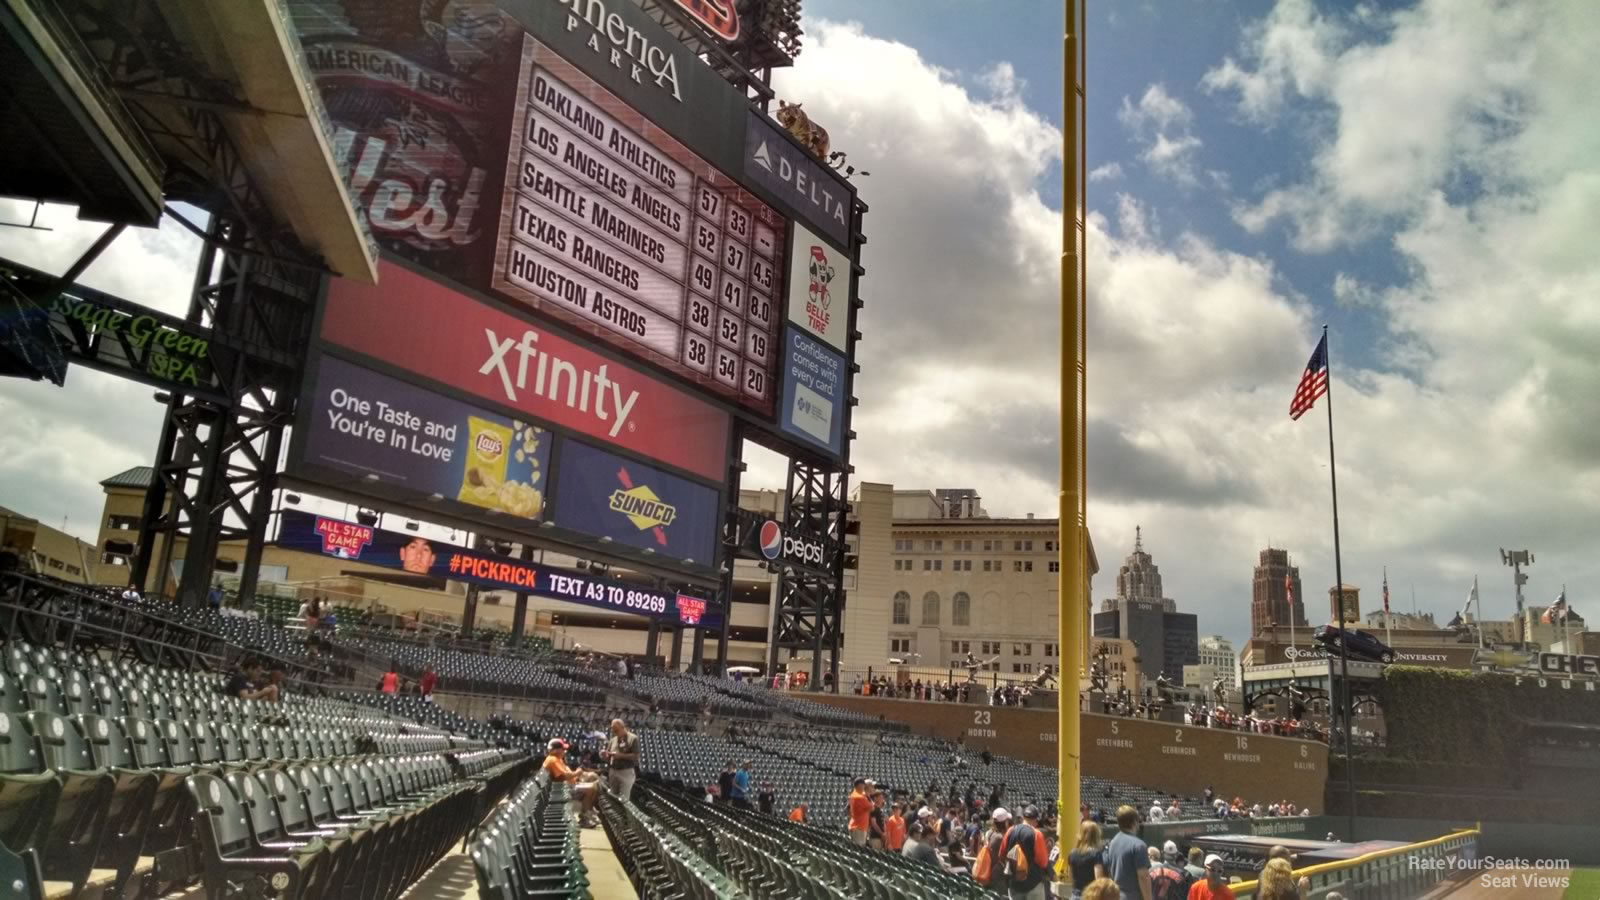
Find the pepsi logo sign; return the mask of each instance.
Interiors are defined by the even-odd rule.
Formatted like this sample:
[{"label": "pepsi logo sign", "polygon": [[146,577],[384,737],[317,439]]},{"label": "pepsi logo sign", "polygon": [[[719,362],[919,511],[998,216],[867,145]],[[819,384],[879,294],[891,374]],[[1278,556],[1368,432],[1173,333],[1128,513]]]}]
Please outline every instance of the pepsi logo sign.
[{"label": "pepsi logo sign", "polygon": [[782,529],[776,521],[768,520],[762,524],[759,536],[759,546],[761,554],[769,561],[776,560],[782,551],[783,538]]},{"label": "pepsi logo sign", "polygon": [[765,520],[760,528],[758,546],[763,557],[770,561],[783,560],[820,569],[825,567],[826,548],[822,542],[788,533],[774,520]]}]

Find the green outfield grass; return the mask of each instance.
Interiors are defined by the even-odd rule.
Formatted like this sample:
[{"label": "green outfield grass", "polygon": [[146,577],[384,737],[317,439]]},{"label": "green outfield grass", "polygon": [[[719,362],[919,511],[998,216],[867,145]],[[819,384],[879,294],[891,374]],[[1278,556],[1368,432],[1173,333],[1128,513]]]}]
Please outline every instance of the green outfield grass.
[{"label": "green outfield grass", "polygon": [[1571,871],[1571,880],[1563,896],[1563,900],[1600,900],[1600,869],[1594,868],[1576,868]]}]

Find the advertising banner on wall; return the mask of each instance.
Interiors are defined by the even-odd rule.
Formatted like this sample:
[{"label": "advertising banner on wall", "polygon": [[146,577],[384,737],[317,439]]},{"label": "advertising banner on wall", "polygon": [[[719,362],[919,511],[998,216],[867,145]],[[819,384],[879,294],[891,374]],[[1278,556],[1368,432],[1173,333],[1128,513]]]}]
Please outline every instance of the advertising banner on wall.
[{"label": "advertising banner on wall", "polygon": [[779,426],[785,432],[809,445],[837,456],[842,453],[847,368],[846,359],[800,328],[790,325],[785,331],[784,357],[780,371],[783,380],[779,411]]},{"label": "advertising banner on wall", "polygon": [[551,435],[537,425],[515,420],[439,395],[333,357],[321,357],[309,395],[310,411],[303,428],[300,461],[341,471],[357,477],[376,475],[382,483],[525,519],[539,519],[544,509],[544,476],[549,470]]},{"label": "advertising banner on wall", "polygon": [[305,52],[306,63],[333,125],[334,158],[340,162],[358,208],[382,247],[452,276],[466,275],[474,247],[486,237],[485,220],[496,206],[487,183],[501,167],[502,149],[494,137],[503,131],[520,49],[521,29],[492,3],[348,0],[289,0],[287,7]]},{"label": "advertising banner on wall", "polygon": [[691,559],[708,566],[716,557],[716,541],[721,521],[718,491],[573,440],[566,440],[560,453],[555,522],[558,526],[679,559]]},{"label": "advertising banner on wall", "polygon": [[682,389],[560,337],[525,319],[471,298],[386,260],[380,264],[380,285],[365,285],[345,279],[331,281],[326,294],[321,334],[325,341],[393,364],[420,376],[718,482],[726,477],[729,414]]},{"label": "advertising banner on wall", "polygon": [[572,602],[603,610],[710,628],[720,624],[720,614],[706,598],[658,590],[572,570],[480,552],[418,535],[391,531],[294,510],[284,510],[276,544],[285,549],[324,555],[424,576],[473,583],[489,589],[527,593]]},{"label": "advertising banner on wall", "polygon": [[763,114],[750,109],[746,116],[743,171],[747,178],[764,188],[818,229],[838,247],[849,247],[851,207],[854,195],[847,182],[836,172],[799,147]]},{"label": "advertising banner on wall", "polygon": [[796,224],[793,229],[787,297],[788,321],[800,326],[841,352],[848,351],[850,266],[848,257],[817,237],[803,226]]}]

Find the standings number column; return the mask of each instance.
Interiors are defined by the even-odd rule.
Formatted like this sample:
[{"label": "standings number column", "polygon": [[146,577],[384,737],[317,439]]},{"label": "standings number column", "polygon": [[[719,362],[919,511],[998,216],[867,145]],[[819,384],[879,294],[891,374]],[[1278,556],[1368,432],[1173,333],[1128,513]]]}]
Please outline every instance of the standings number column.
[{"label": "standings number column", "polygon": [[[761,261],[751,250],[758,227],[751,213],[702,180],[697,179],[692,236],[692,256],[683,355],[684,365],[713,379],[727,391],[764,401],[768,391],[768,368],[772,347],[770,286],[776,275],[771,261]],[[765,278],[767,289],[751,283]]]}]

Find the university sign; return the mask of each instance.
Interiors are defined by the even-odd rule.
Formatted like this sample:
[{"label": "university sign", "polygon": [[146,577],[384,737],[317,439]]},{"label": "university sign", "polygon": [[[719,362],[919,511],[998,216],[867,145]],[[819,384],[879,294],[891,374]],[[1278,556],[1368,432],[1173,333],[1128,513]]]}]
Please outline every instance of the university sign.
[{"label": "university sign", "polygon": [[[1395,664],[1456,668],[1468,668],[1472,663],[1472,647],[1448,647],[1442,646],[1437,648],[1395,649]],[[1331,659],[1338,660],[1338,655],[1331,655],[1320,644],[1305,647],[1288,646],[1280,648],[1282,658],[1294,662],[1319,662]],[[1352,654],[1352,660],[1357,659],[1356,655]]]}]

